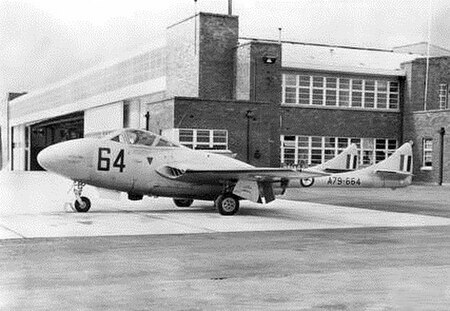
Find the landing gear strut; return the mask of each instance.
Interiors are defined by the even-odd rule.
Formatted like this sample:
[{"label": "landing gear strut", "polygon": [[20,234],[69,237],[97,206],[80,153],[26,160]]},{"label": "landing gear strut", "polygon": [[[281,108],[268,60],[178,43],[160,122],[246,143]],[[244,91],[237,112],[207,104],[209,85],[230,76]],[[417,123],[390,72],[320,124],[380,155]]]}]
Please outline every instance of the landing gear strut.
[{"label": "landing gear strut", "polygon": [[73,191],[75,195],[76,199],[74,203],[75,209],[79,212],[88,212],[91,206],[91,202],[90,201],[87,197],[81,196],[83,188],[86,184],[78,181],[74,181]]}]

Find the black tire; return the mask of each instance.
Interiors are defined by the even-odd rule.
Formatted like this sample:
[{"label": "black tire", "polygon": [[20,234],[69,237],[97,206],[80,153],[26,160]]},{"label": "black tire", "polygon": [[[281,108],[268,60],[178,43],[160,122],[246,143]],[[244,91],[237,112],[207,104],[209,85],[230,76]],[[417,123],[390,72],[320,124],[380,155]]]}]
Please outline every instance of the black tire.
[{"label": "black tire", "polygon": [[174,204],[178,207],[190,207],[192,204],[194,200],[192,199],[178,199],[174,198],[173,200]]},{"label": "black tire", "polygon": [[225,194],[220,196],[219,196],[216,201],[217,206],[218,210],[221,215],[228,216],[233,215],[237,213],[239,209],[239,201],[238,197],[232,194]]},{"label": "black tire", "polygon": [[83,213],[88,212],[91,206],[91,201],[86,197],[82,196],[80,199],[82,200],[84,204],[83,205],[78,202],[78,200],[75,200],[74,206],[77,211]]}]

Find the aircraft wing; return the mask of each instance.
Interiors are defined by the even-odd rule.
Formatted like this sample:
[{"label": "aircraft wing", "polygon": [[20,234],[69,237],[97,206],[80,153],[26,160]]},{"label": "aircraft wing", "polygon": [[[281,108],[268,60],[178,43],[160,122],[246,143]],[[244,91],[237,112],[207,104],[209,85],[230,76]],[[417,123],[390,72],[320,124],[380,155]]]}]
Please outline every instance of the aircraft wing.
[{"label": "aircraft wing", "polygon": [[258,168],[226,169],[200,169],[180,168],[166,165],[158,169],[157,172],[164,177],[184,182],[199,183],[220,183],[226,181],[234,181],[243,180],[263,182],[274,182],[291,179],[301,179],[324,176],[328,176],[329,174],[322,172],[305,169],[298,171],[293,169],[283,168]]}]

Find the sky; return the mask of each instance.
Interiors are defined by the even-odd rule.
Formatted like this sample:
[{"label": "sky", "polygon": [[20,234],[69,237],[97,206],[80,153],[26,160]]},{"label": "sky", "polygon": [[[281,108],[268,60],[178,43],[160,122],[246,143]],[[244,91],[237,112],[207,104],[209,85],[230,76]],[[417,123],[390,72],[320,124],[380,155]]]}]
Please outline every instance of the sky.
[{"label": "sky", "polygon": [[[75,0],[0,0],[0,94],[33,90],[60,80],[97,64],[160,41],[164,36],[166,27],[194,14],[195,10],[199,11],[226,14],[228,10],[228,0],[174,0]],[[427,41],[429,28],[431,35],[431,43],[450,49],[450,0],[302,0],[233,0],[233,14],[239,16],[240,36],[270,39],[278,39],[278,28],[282,27],[282,39],[295,41],[379,48],[385,48]]]}]

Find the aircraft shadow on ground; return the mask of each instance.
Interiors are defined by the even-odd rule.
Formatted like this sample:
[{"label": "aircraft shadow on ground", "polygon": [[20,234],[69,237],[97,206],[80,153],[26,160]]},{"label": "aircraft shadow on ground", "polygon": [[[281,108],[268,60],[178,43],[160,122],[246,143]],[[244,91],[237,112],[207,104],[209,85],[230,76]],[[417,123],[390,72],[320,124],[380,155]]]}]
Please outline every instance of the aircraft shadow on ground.
[{"label": "aircraft shadow on ground", "polygon": [[[221,216],[218,212],[217,209],[212,206],[207,206],[193,206],[188,208],[166,209],[157,209],[137,207],[138,208],[127,207],[126,209],[118,207],[110,208],[112,207],[100,207],[92,209],[86,214],[100,215],[105,214],[145,214],[149,216],[155,215],[185,214],[200,214]],[[249,216],[258,217],[282,219],[292,219],[290,220],[298,219],[298,215],[292,215],[274,207],[244,207],[246,206],[240,208],[239,212],[235,215],[231,216],[222,216],[223,217],[245,217]],[[78,213],[75,211],[66,211],[66,213]]]}]

